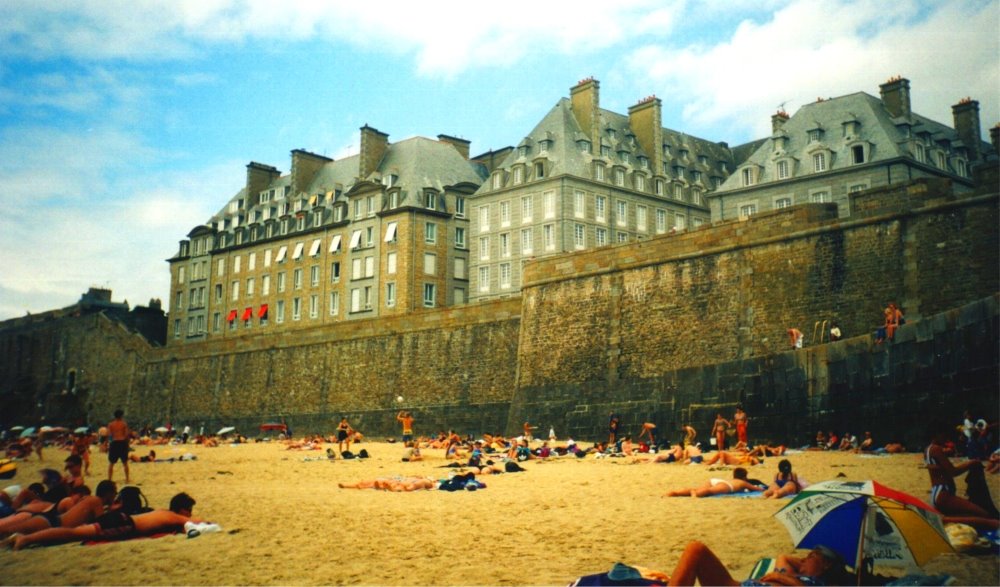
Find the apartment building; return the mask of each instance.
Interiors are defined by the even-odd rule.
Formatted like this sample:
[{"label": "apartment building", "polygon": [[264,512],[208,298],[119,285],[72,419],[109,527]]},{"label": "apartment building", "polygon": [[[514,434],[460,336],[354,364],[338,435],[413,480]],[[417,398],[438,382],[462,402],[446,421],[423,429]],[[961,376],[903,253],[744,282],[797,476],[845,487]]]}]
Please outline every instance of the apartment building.
[{"label": "apartment building", "polygon": [[274,167],[254,162],[248,164],[246,185],[211,218],[195,228],[180,243],[178,253],[170,259],[171,295],[168,340],[169,344],[244,335],[262,331],[279,332],[343,321],[405,313],[465,302],[468,296],[468,222],[466,202],[486,177],[484,166],[469,160],[469,141],[441,134],[436,141],[420,136],[389,144],[388,135],[366,125],[361,128],[360,153],[337,161],[302,150],[291,151],[291,172],[284,174]]}]

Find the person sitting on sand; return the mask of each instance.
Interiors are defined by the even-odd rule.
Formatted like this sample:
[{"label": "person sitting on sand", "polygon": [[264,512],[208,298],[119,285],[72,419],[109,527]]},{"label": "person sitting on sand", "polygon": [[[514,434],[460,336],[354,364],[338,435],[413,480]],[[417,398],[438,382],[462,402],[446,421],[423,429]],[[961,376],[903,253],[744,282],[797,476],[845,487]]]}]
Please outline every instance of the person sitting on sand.
[{"label": "person sitting on sand", "polygon": [[156,453],[154,450],[150,450],[148,455],[141,456],[134,454],[129,454],[129,461],[136,463],[144,463],[155,462],[156,458]]},{"label": "person sitting on sand", "polygon": [[414,462],[423,460],[421,455],[419,446],[411,440],[405,443],[404,452],[402,458],[402,462]]},{"label": "person sitting on sand", "polygon": [[747,479],[747,469],[740,467],[733,469],[733,479],[729,480],[718,478],[711,478],[699,487],[672,490],[665,494],[666,497],[704,497],[748,491],[763,491],[765,487],[751,483]]},{"label": "person sitting on sand", "polygon": [[704,465],[713,465],[719,463],[726,465],[755,465],[760,464],[760,460],[748,452],[734,451],[718,451],[704,461]]},{"label": "person sitting on sand", "polygon": [[804,557],[781,555],[777,558],[775,570],[757,579],[741,582],[733,578],[728,569],[706,545],[700,542],[695,541],[688,544],[682,554],[674,570],[666,581],[668,585],[686,585],[693,586],[696,582],[701,585],[733,586],[742,585],[846,585],[850,583],[843,558],[830,548],[820,545],[816,546]]},{"label": "person sitting on sand", "polygon": [[792,472],[792,464],[786,459],[782,459],[778,465],[778,472],[775,476],[773,485],[766,489],[762,496],[766,498],[779,498],[796,494],[809,484],[799,479],[796,474]]},{"label": "person sitting on sand", "polygon": [[338,487],[350,489],[373,489],[396,492],[407,492],[419,490],[429,490],[435,488],[436,483],[433,479],[422,477],[384,477],[370,480],[364,480],[353,483],[338,483]]},{"label": "person sitting on sand", "polygon": [[703,454],[700,448],[700,444],[693,444],[689,445],[685,445],[684,452],[684,464],[698,464],[702,463],[704,459]]},{"label": "person sitting on sand", "polygon": [[863,439],[855,450],[854,453],[867,452],[875,451],[876,447],[874,445],[874,440],[870,431],[865,431]]},{"label": "person sitting on sand", "polygon": [[86,523],[91,523],[111,506],[117,494],[117,487],[113,481],[104,480],[97,484],[96,495],[83,496],[67,509],[61,511],[57,505],[41,513],[17,513],[0,520],[0,534],[12,533],[29,534],[50,528],[73,528]]},{"label": "person sitting on sand", "polygon": [[930,503],[944,515],[943,522],[948,523],[961,523],[985,530],[994,530],[1000,528],[1000,522],[982,507],[957,495],[955,477],[966,473],[975,468],[983,468],[979,459],[971,459],[957,465],[953,464],[944,452],[943,445],[949,433],[949,427],[941,423],[934,423],[930,429],[930,443],[924,453],[924,462],[930,475],[931,487],[931,498]]},{"label": "person sitting on sand", "polygon": [[52,528],[25,535],[14,534],[9,543],[15,551],[37,543],[45,545],[99,539],[123,539],[150,535],[162,532],[180,531],[188,521],[199,523],[203,521],[192,517],[192,511],[196,501],[185,493],[179,493],[172,498],[168,510],[156,510],[142,514],[130,515],[119,509],[114,509],[99,517],[91,524],[86,524],[73,528]]}]

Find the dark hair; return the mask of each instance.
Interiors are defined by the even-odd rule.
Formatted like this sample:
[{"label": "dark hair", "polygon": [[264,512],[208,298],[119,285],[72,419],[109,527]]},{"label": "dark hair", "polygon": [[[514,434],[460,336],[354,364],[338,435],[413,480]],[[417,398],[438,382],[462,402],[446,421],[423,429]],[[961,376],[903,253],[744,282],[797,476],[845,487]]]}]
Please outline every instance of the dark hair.
[{"label": "dark hair", "polygon": [[181,492],[171,498],[169,506],[170,512],[179,513],[183,510],[192,511],[196,503],[194,499],[185,492]]},{"label": "dark hair", "polygon": [[784,459],[779,462],[778,466],[778,470],[782,473],[787,475],[791,473],[792,466],[789,460]]},{"label": "dark hair", "polygon": [[91,490],[89,486],[85,485],[74,486],[70,491],[71,495],[76,495],[87,496],[91,495]]},{"label": "dark hair", "polygon": [[115,410],[114,415],[115,418],[120,418],[124,415],[124,411],[120,408]]},{"label": "dark hair", "polygon": [[747,480],[748,471],[742,467],[738,467],[733,470],[733,479]]},{"label": "dark hair", "polygon": [[121,510],[130,515],[141,513],[148,510],[148,502],[146,498],[139,488],[135,486],[126,486],[121,489],[116,497],[115,501],[121,504]]},{"label": "dark hair", "polygon": [[107,480],[103,480],[98,483],[95,494],[99,497],[103,498],[103,497],[117,494],[117,489],[116,485],[113,481]]},{"label": "dark hair", "polygon": [[45,493],[46,490],[44,485],[38,482],[34,482],[29,485],[27,489],[38,496],[40,496]]}]

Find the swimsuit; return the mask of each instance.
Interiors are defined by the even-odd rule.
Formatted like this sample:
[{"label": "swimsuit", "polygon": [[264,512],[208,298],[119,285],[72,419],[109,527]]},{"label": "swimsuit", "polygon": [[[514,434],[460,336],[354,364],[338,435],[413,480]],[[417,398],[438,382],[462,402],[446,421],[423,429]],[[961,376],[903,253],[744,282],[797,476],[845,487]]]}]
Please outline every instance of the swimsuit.
[{"label": "swimsuit", "polygon": [[[943,493],[948,493],[953,495],[957,493],[957,489],[953,479],[945,484],[936,484],[931,487],[931,503],[936,506],[937,506],[938,497]],[[924,463],[929,466],[935,466],[938,464],[935,458],[930,456],[930,446],[925,450]]]},{"label": "swimsuit", "polygon": [[702,463],[703,459],[703,455],[698,455],[690,457],[691,462],[694,463]]},{"label": "swimsuit", "polygon": [[725,484],[729,488],[729,492],[733,492],[734,490],[732,483],[727,480],[718,478],[710,478],[710,485]]},{"label": "swimsuit", "polygon": [[57,528],[61,526],[61,517],[56,507],[53,507],[48,510],[33,514],[32,517],[41,517],[47,520],[51,528]]},{"label": "swimsuit", "polygon": [[95,524],[98,526],[98,535],[102,538],[123,538],[133,533],[135,529],[135,523],[130,515],[120,510],[113,510],[102,515],[95,520]]},{"label": "swimsuit", "polygon": [[109,463],[113,464],[117,461],[121,461],[123,463],[127,463],[128,453],[128,440],[115,440],[110,442],[108,455]]}]

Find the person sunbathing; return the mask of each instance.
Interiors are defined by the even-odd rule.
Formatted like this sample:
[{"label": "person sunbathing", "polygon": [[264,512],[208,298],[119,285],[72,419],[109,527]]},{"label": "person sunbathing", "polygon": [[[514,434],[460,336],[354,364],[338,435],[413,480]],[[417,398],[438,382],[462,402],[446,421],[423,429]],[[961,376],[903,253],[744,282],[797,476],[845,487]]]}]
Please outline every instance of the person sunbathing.
[{"label": "person sunbathing", "polygon": [[73,528],[51,528],[28,534],[15,534],[6,543],[16,551],[35,544],[46,545],[97,539],[123,539],[150,535],[162,532],[180,531],[188,521],[199,523],[203,521],[192,517],[192,511],[196,501],[185,493],[179,493],[172,498],[168,510],[157,510],[135,515],[126,514],[122,509],[114,509],[95,519],[94,523],[81,525]]},{"label": "person sunbathing", "polygon": [[[40,513],[31,513],[23,512],[17,513],[0,520],[0,534],[12,533],[23,534],[29,534],[50,528],[72,528],[91,522],[104,513],[113,502],[117,493],[117,487],[113,481],[103,480],[98,484],[95,495],[84,495],[78,494],[65,499],[60,504]],[[73,505],[65,509],[61,509],[68,500],[73,500]]]},{"label": "person sunbathing", "polygon": [[716,495],[729,494],[746,491],[763,491],[764,487],[750,482],[747,478],[747,470],[741,467],[733,469],[733,479],[729,480],[718,478],[711,478],[699,487],[678,489],[667,492],[664,496],[669,497],[677,497],[688,496],[701,498]]},{"label": "person sunbathing", "polygon": [[668,585],[716,585],[720,586],[755,585],[849,585],[848,576],[843,558],[830,548],[820,545],[815,547],[804,557],[781,555],[777,558],[775,570],[759,578],[746,582],[741,582],[733,578],[726,567],[709,547],[700,542],[695,541],[688,544],[682,554],[674,570],[667,581]]},{"label": "person sunbathing", "polygon": [[775,446],[767,444],[759,444],[749,451],[749,454],[760,458],[764,458],[770,456],[782,456],[786,451],[786,445],[779,445]]},{"label": "person sunbathing", "polygon": [[706,465],[713,465],[719,463],[726,465],[755,465],[760,464],[760,460],[748,452],[732,451],[718,451],[703,462]]},{"label": "person sunbathing", "polygon": [[129,461],[137,463],[147,463],[156,461],[156,454],[155,450],[150,450],[148,454],[149,455],[141,456],[134,454],[129,454]]},{"label": "person sunbathing", "polygon": [[338,483],[338,487],[350,489],[373,489],[396,492],[407,492],[419,490],[427,490],[434,489],[436,485],[435,481],[429,478],[421,477],[385,477],[369,480],[364,480],[353,483]]},{"label": "person sunbathing", "polygon": [[686,445],[684,449],[684,464],[699,464],[703,462],[704,458],[699,444],[693,444],[689,445]]},{"label": "person sunbathing", "polygon": [[796,474],[792,472],[792,465],[787,459],[783,459],[779,463],[778,467],[779,471],[775,476],[773,485],[766,489],[762,495],[766,498],[779,498],[796,494],[808,484],[801,480]]}]

